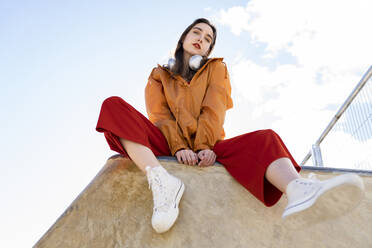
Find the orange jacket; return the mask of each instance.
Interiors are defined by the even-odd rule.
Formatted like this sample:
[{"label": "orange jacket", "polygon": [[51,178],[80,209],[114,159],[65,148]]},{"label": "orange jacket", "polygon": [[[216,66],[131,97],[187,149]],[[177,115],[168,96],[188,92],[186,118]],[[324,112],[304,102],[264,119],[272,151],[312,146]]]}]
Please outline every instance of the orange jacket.
[{"label": "orange jacket", "polygon": [[170,71],[166,68],[159,65],[153,69],[149,77],[145,90],[146,109],[150,121],[159,128],[167,140],[172,156],[179,150],[183,148],[192,150],[196,152],[203,149],[212,149],[218,140],[224,140],[225,134],[223,127],[226,111],[234,106],[231,97],[231,88],[229,76],[226,66],[222,58],[210,58],[197,72],[189,84],[179,75],[172,77]]}]

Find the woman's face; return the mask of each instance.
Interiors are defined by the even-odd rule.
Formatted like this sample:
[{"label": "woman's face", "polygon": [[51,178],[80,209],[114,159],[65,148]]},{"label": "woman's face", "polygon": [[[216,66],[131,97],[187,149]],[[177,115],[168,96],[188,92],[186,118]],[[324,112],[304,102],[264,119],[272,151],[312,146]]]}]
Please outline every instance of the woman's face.
[{"label": "woman's face", "polygon": [[183,48],[186,54],[187,52],[189,56],[197,55],[206,56],[209,50],[213,37],[213,31],[211,27],[207,24],[205,23],[199,23],[195,25],[194,25],[192,29],[189,31],[184,40],[183,44]]}]

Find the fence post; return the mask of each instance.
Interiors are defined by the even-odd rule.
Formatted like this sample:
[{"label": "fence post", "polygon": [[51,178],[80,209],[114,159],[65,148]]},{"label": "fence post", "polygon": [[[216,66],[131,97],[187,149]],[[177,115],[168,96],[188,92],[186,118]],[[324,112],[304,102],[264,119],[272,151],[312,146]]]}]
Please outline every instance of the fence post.
[{"label": "fence post", "polygon": [[318,167],[322,167],[324,166],[323,163],[320,147],[319,145],[315,144],[313,144],[311,149],[312,155],[313,165]]}]

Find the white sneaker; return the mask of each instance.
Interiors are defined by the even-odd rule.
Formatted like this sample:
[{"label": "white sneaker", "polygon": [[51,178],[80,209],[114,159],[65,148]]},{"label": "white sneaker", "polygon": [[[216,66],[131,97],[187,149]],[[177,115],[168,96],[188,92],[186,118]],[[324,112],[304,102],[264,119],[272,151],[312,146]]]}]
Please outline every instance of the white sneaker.
[{"label": "white sneaker", "polygon": [[[364,185],[362,179],[358,175],[350,173],[345,174],[337,176],[327,180],[321,181],[315,178],[312,172],[308,178],[302,178],[296,179],[290,182],[287,187],[286,192],[288,200],[288,204],[283,213],[282,217],[283,219],[288,216],[297,212],[302,211],[312,206],[317,200],[321,195],[328,191],[332,190],[333,195],[332,198],[338,205],[335,206],[342,208],[341,204],[348,204],[355,205],[356,203],[353,198],[351,201],[349,198],[352,198],[356,195],[345,195],[340,191],[334,190],[337,188],[346,192],[347,188],[345,187],[356,189],[360,192],[364,192]],[[332,210],[334,213],[335,209]],[[342,199],[344,202],[342,203]],[[342,186],[344,187],[337,187]]]},{"label": "white sneaker", "polygon": [[170,229],[175,222],[178,216],[179,212],[178,206],[181,198],[183,194],[185,188],[184,184],[181,180],[176,177],[169,174],[162,166],[159,166],[152,168],[148,165],[146,168],[149,187],[152,190],[154,206],[153,209],[152,221],[152,225],[156,232],[161,233],[165,232]]}]

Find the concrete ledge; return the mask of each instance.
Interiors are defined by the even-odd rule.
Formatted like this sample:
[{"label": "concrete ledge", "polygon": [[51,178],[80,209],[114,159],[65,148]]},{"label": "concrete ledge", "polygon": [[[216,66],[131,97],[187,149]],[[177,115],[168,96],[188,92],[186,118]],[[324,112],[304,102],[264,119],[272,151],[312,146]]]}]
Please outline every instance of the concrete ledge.
[{"label": "concrete ledge", "polygon": [[[351,173],[355,173],[359,175],[363,175],[372,176],[372,171],[368,170],[364,170],[348,169],[344,168],[326,167],[304,166],[301,166],[302,170],[315,172],[334,173],[345,173],[349,172]],[[172,156],[157,156],[158,160],[165,161],[171,161],[178,162],[176,158]],[[110,157],[109,159],[123,157],[119,154]],[[224,166],[216,161],[215,165],[222,166]]]},{"label": "concrete ledge", "polygon": [[[161,164],[170,172],[184,181],[186,189],[180,204],[180,214],[176,223],[168,232],[161,234],[156,233],[151,226],[152,209],[153,205],[151,192],[148,188],[147,179],[132,161],[118,156],[112,156],[93,180],[79,195],[55,223],[33,247],[77,247],[81,248],[88,247],[173,247],[224,247],[334,247],[372,247],[372,176],[362,176],[366,187],[365,197],[357,209],[339,218],[315,220],[311,214],[304,213],[296,219],[283,221],[281,215],[286,205],[285,196],[273,207],[267,208],[231,177],[222,165],[201,168],[179,164],[171,157],[159,157]],[[321,204],[325,210],[337,209],[337,203],[332,199],[327,199]],[[328,178],[334,174],[322,171],[317,173],[320,179]],[[301,174],[306,177],[310,171],[304,170]]]}]

